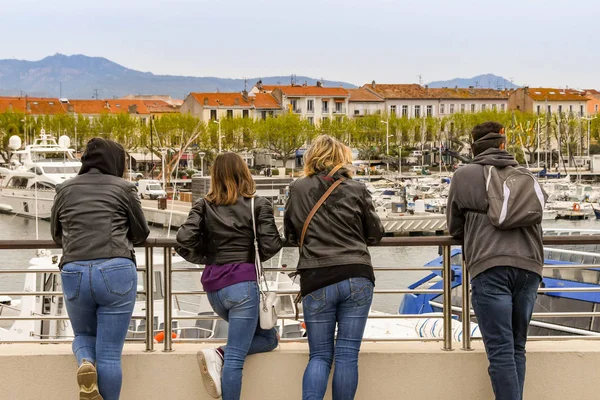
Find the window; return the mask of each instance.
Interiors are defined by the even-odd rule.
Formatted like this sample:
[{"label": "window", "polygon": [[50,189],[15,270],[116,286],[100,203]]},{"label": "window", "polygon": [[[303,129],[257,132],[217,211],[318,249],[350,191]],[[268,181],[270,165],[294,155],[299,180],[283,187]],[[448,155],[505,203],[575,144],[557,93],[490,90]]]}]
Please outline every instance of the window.
[{"label": "window", "polygon": [[559,104],[558,109],[559,114],[562,114],[563,108],[561,104],[560,106]]},{"label": "window", "polygon": [[314,100],[310,99],[311,100],[307,100],[307,112],[313,112],[314,110]]},{"label": "window", "polygon": [[407,105],[403,105],[402,108],[402,117],[408,117],[408,107]]},{"label": "window", "polygon": [[270,110],[272,111],[268,111],[268,115],[269,117],[273,117],[274,115],[274,111]]},{"label": "window", "polygon": [[266,120],[267,116],[267,112],[265,111],[261,111],[261,118],[262,120]]},{"label": "window", "polygon": [[485,111],[486,109],[486,104],[481,104],[481,111]]},{"label": "window", "polygon": [[492,109],[493,111],[497,111],[497,105],[496,104],[492,104]]},{"label": "window", "polygon": [[584,114],[584,106],[582,105],[580,105],[580,116],[583,116]]},{"label": "window", "polygon": [[217,110],[210,110],[210,119],[212,120],[216,120],[217,118]]},{"label": "window", "polygon": [[354,112],[354,114],[355,116],[360,115],[360,110],[355,109]]},{"label": "window", "polygon": [[572,113],[573,111],[573,105],[570,105],[569,108],[569,112]]},{"label": "window", "polygon": [[537,105],[537,114],[539,115],[541,112],[541,105]]},{"label": "window", "polygon": [[444,114],[445,112],[445,104],[440,104],[439,108],[439,112],[440,114]]},{"label": "window", "polygon": [[308,117],[307,119],[310,125],[314,125],[314,117]]},{"label": "window", "polygon": [[292,99],[291,101],[290,99],[290,104],[293,112],[296,112],[298,108],[297,105],[297,101],[296,99]]},{"label": "window", "polygon": [[599,107],[597,103],[594,108],[595,113],[599,113],[598,112]]},{"label": "window", "polygon": [[390,108],[390,114],[392,115],[396,115],[396,105],[391,105]]},{"label": "window", "polygon": [[505,112],[505,104],[501,104],[501,112]]},{"label": "window", "polygon": [[341,113],[343,109],[343,103],[339,102],[336,102],[335,105],[335,109],[336,113]]},{"label": "window", "polygon": [[428,105],[426,109],[426,115],[428,116],[432,116],[433,114],[433,107],[432,105]]},{"label": "window", "polygon": [[553,106],[549,105],[547,107],[547,113],[551,114],[552,107]]},{"label": "window", "polygon": [[465,104],[461,104],[460,112],[463,113],[464,113],[466,109],[466,105]]},{"label": "window", "polygon": [[476,104],[471,104],[471,112],[474,112],[472,113],[476,112]]},{"label": "window", "polygon": [[329,112],[329,108],[328,106],[329,102],[327,100],[323,100],[322,103],[322,111],[323,113],[327,113]]},{"label": "window", "polygon": [[449,107],[449,113],[452,114],[453,114],[455,110],[455,106],[454,104],[450,104]]},{"label": "window", "polygon": [[233,110],[227,110],[227,118],[233,118]]},{"label": "window", "polygon": [[416,118],[420,118],[421,116],[421,107],[419,105],[415,105],[417,106],[414,106],[414,117]]},{"label": "window", "polygon": [[249,116],[249,110],[243,110],[243,118],[248,118]]},{"label": "window", "polygon": [[320,122],[325,123],[327,121],[328,121],[329,118],[327,117],[322,117],[322,121]]}]

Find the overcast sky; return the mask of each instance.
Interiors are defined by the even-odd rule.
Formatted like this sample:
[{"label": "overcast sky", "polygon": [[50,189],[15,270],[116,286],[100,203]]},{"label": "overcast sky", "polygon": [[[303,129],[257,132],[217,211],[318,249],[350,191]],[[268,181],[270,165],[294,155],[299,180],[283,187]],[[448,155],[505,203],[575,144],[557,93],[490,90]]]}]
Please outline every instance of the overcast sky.
[{"label": "overcast sky", "polygon": [[600,29],[598,23],[600,0],[565,1],[561,0],[303,0],[102,0],[0,0],[0,58],[36,60],[55,53],[102,56],[130,68],[161,74],[231,77],[252,77],[296,74],[361,84],[375,80],[380,83],[417,83],[421,74],[424,82],[491,73],[514,79],[514,83],[535,86],[600,87]]}]

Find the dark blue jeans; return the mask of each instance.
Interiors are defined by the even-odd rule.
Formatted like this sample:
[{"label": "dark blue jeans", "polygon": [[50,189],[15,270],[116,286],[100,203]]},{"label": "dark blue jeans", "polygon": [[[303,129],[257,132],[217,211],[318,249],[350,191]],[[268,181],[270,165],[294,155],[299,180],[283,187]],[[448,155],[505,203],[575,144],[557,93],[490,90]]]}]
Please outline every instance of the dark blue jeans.
[{"label": "dark blue jeans", "polygon": [[135,303],[137,286],[137,276],[136,267],[132,260],[121,258],[112,258],[68,263],[63,266],[61,277],[66,306],[75,336],[72,347],[79,366],[84,359],[96,364],[99,390],[105,400],[118,400],[120,395],[122,380],[121,355]]},{"label": "dark blue jeans", "polygon": [[[349,400],[354,399],[358,384],[358,357],[367,320],[373,296],[373,283],[365,278],[351,278],[317,290],[303,297],[303,313],[307,331],[310,354],[309,362],[303,377],[303,400],[323,400],[326,391],[331,367],[335,356],[335,368],[332,387],[333,400]],[[337,325],[337,340],[333,342]]]},{"label": "dark blue jeans", "polygon": [[513,267],[497,267],[486,270],[472,279],[472,303],[482,335],[489,362],[488,370],[495,395],[497,400],[521,400],[523,396],[526,366],[525,348],[528,328],[537,296],[537,291],[542,278],[536,273]]},{"label": "dark blue jeans", "polygon": [[229,323],[227,345],[224,349],[224,363],[222,377],[222,400],[236,400],[240,399],[242,383],[242,371],[246,356],[252,354],[271,351],[277,347],[278,343],[276,328],[265,330],[261,329],[258,323],[259,313],[259,293],[256,281],[251,281],[234,284],[217,291],[207,293],[208,299],[213,309],[218,315]]}]

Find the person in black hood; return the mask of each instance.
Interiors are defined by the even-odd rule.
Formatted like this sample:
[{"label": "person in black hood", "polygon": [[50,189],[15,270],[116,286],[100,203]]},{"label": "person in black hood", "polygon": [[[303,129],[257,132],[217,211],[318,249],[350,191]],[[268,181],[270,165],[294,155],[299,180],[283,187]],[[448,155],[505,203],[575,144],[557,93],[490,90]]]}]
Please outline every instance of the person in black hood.
[{"label": "person in black hood", "polygon": [[94,138],[88,142],[86,150],[82,158],[82,167],[77,176],[57,186],[51,217],[51,231],[54,241],[62,246],[63,252],[60,263],[64,299],[75,336],[73,350],[78,363],[77,379],[80,389],[80,399],[93,400],[117,400],[120,394],[122,379],[121,354],[135,304],[137,287],[137,276],[134,247],[143,245],[148,235],[149,231],[135,186],[122,178],[125,167],[125,151],[121,145],[109,140]]},{"label": "person in black hood", "polygon": [[448,199],[447,228],[453,237],[463,239],[463,256],[472,281],[472,301],[490,364],[489,373],[496,400],[522,400],[525,375],[525,348],[528,328],[536,300],[537,290],[542,278],[543,256],[542,231],[540,224],[514,229],[500,230],[493,225],[487,215],[488,202],[483,166],[490,165],[500,169],[518,164],[514,157],[505,150],[506,141],[503,126],[495,122],[488,122],[475,127],[472,132],[473,141],[472,148],[475,157],[471,164],[456,171],[452,179]]}]

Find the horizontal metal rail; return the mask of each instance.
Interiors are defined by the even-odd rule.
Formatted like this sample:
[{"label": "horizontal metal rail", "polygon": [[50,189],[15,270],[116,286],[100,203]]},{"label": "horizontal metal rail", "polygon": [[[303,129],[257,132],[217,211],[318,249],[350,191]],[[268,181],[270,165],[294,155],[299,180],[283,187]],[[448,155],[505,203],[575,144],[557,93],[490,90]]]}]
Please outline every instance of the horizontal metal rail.
[{"label": "horizontal metal rail", "polygon": [[[374,294],[438,294],[442,294],[445,292],[440,289],[377,289],[373,290]],[[199,291],[172,291],[172,295],[206,295],[207,291]],[[295,295],[300,292],[297,290],[270,290],[270,292],[275,293],[279,295]]]},{"label": "horizontal metal rail", "polygon": [[[165,331],[164,347],[165,351],[172,351],[172,342],[208,342],[223,343],[225,339],[186,339],[180,338],[172,339],[171,332],[179,332],[190,327],[172,326],[173,321],[196,320],[215,320],[220,318],[215,315],[172,315],[172,296],[181,295],[206,295],[204,290],[178,291],[171,288],[171,273],[202,272],[204,267],[190,267],[172,268],[172,248],[177,244],[174,239],[148,239],[143,247],[146,252],[146,266],[136,268],[145,275],[145,290],[136,293],[146,296],[145,316],[134,316],[134,320],[146,320],[146,326],[152,326],[156,318],[153,305],[154,293],[146,288],[154,287],[153,272],[155,267],[153,256],[155,249],[163,249],[164,285],[164,329],[149,329],[134,332],[145,336],[141,338],[132,338],[127,341],[145,342],[147,351],[153,351],[154,334],[159,331]],[[442,312],[427,314],[398,314],[386,315],[378,314],[368,315],[371,320],[393,320],[438,318],[444,321],[443,336],[433,338],[411,337],[389,337],[364,339],[370,342],[395,342],[399,341],[422,342],[442,342],[445,350],[452,350],[452,320],[455,307],[451,306],[451,279],[444,279],[444,289],[375,289],[373,293],[379,295],[402,294],[443,294]],[[462,243],[448,236],[433,236],[429,237],[400,237],[384,238],[376,247],[387,247],[406,246],[417,247],[442,246],[442,266],[432,267],[386,267],[374,268],[375,272],[442,271],[441,278],[453,276],[451,269],[451,246],[458,246]],[[544,236],[544,244],[548,246],[567,245],[592,245],[600,244],[600,235],[580,235],[576,236]],[[0,240],[0,250],[47,249],[60,248],[51,240]],[[534,313],[534,318],[600,317],[600,312],[553,312],[551,313]],[[32,315],[15,317],[2,315],[0,321],[33,320],[47,321],[56,320],[68,320],[67,316]],[[578,287],[580,288],[540,288],[539,293],[566,292],[600,292],[600,288]],[[545,270],[560,269],[582,270],[589,269],[600,269],[600,265],[591,264],[569,265],[544,265]],[[0,274],[39,273],[59,273],[58,269],[33,268],[29,269],[20,269],[0,270]],[[0,294],[11,296],[62,296],[61,291],[43,292],[14,291]],[[69,343],[70,339],[49,339],[7,340],[0,343]],[[552,336],[530,337],[530,340],[562,340],[596,338],[599,336]],[[265,267],[267,272],[295,272],[296,268],[284,267]],[[297,295],[297,290],[280,290],[275,292],[280,295]],[[284,338],[281,342],[306,342],[306,338]],[[294,320],[297,316],[290,314],[279,315],[280,320]],[[469,290],[468,278],[462,290]],[[471,341],[469,335],[463,335],[463,340]],[[465,325],[469,327],[470,318],[466,318]],[[475,314],[470,310],[469,315]]]}]

